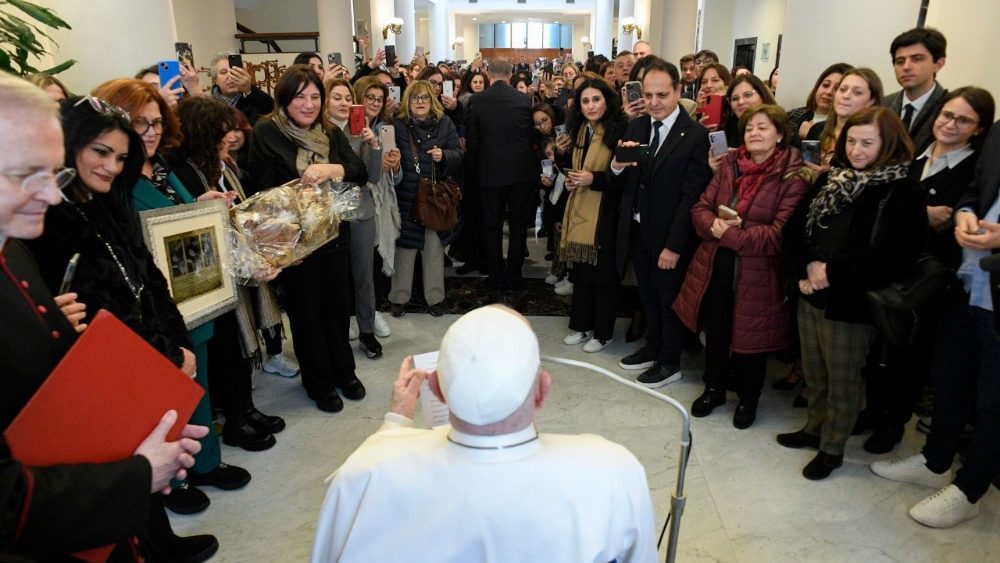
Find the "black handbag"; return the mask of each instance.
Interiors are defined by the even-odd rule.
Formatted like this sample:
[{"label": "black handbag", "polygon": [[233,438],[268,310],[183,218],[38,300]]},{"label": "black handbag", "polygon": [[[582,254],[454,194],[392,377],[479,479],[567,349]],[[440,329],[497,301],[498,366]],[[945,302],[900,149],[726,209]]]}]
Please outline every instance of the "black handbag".
[{"label": "black handbag", "polygon": [[[891,344],[898,347],[906,347],[913,343],[923,320],[935,299],[941,297],[955,278],[951,270],[936,257],[926,253],[898,280],[890,283],[880,289],[867,290],[865,294],[874,324]],[[887,195],[879,204],[870,242],[874,244],[880,227],[883,211],[889,196]]]}]

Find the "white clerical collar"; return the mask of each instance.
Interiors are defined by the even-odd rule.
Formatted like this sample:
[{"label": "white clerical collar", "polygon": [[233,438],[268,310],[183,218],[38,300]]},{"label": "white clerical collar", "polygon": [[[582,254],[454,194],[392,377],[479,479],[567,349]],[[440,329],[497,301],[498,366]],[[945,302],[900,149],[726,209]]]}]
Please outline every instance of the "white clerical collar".
[{"label": "white clerical collar", "polygon": [[453,447],[489,455],[494,455],[499,452],[522,453],[527,454],[535,451],[539,446],[538,432],[533,424],[521,430],[507,434],[486,436],[482,435],[474,435],[462,432],[452,427],[448,433],[448,440]]}]

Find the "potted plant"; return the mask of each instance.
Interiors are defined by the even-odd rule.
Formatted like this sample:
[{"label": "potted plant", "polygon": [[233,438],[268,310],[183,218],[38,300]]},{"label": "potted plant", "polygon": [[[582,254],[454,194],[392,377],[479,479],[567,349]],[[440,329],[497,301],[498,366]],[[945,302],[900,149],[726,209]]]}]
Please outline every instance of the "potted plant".
[{"label": "potted plant", "polygon": [[[44,29],[71,29],[70,25],[55,14],[51,9],[45,8],[24,0],[0,0],[0,70],[21,76],[37,72],[42,72],[54,75],[71,67],[76,61],[69,60],[48,69],[41,71],[30,64],[29,57],[40,57],[49,53],[39,40],[38,35],[51,39]],[[17,15],[14,9],[27,16],[27,20]]]}]

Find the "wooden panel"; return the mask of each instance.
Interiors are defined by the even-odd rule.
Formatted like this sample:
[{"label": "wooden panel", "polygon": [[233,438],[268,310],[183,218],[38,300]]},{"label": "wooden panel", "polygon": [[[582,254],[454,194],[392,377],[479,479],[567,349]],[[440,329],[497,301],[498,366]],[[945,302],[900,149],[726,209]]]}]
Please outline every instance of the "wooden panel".
[{"label": "wooden panel", "polygon": [[522,56],[529,64],[540,57],[544,57],[549,60],[559,56],[559,48],[541,49],[524,49],[502,48],[485,48],[481,50],[484,59],[491,60],[502,57],[509,59],[512,63],[516,64],[520,62]]}]

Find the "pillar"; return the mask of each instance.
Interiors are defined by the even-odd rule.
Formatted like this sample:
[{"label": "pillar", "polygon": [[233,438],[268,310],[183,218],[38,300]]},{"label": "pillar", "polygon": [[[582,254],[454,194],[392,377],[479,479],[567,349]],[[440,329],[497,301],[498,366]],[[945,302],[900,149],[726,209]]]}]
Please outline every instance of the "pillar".
[{"label": "pillar", "polygon": [[431,54],[431,61],[440,61],[454,59],[451,48],[452,36],[449,32],[448,17],[448,4],[447,0],[435,0],[429,8],[429,26],[430,44],[428,48]]},{"label": "pillar", "polygon": [[416,44],[416,20],[414,0],[394,0],[395,16],[403,20],[403,28],[402,33],[397,36],[395,41],[397,56],[402,64],[408,64],[414,55]]},{"label": "pillar", "polygon": [[614,13],[614,0],[596,0],[595,5],[594,17],[592,27],[591,40],[595,54],[603,54],[610,58],[612,51],[612,39],[614,31],[612,24]]},{"label": "pillar", "polygon": [[354,32],[354,20],[351,0],[316,0],[320,52],[325,64],[326,58],[326,53],[335,52],[341,53],[344,64],[351,72],[355,71],[353,58],[354,48],[353,38]]},{"label": "pillar", "polygon": [[616,31],[618,42],[618,53],[626,50],[631,51],[633,43],[639,39],[635,32],[630,35],[626,35],[623,30],[622,21],[626,18],[633,18],[637,20],[636,22],[641,24],[635,16],[635,7],[634,0],[619,0],[618,23],[618,28]]}]

